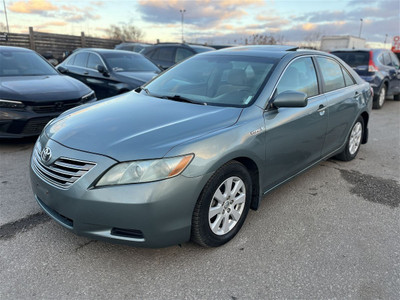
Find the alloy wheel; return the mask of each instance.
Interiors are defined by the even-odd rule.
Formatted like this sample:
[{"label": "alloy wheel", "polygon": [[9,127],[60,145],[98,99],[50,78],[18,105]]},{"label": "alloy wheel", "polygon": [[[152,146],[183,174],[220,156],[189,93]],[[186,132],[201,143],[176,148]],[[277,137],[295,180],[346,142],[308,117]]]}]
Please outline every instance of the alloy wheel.
[{"label": "alloy wheel", "polygon": [[357,151],[359,147],[361,142],[362,132],[362,124],[359,122],[357,122],[354,126],[352,130],[350,135],[349,146],[349,153],[352,155],[354,155]]},{"label": "alloy wheel", "polygon": [[228,233],[236,226],[242,215],[245,206],[246,198],[246,190],[244,182],[238,177],[234,176],[226,179],[217,189],[214,194],[210,204],[208,218],[209,216],[209,226],[213,233],[217,235],[223,235]]}]

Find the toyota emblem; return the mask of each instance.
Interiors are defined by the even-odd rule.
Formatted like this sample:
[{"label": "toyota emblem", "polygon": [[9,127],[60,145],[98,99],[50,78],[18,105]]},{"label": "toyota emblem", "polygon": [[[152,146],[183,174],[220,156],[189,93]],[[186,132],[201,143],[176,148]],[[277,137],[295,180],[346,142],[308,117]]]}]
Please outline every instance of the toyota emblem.
[{"label": "toyota emblem", "polygon": [[41,151],[41,154],[40,154],[42,162],[46,163],[51,159],[52,153],[50,148],[46,147]]}]

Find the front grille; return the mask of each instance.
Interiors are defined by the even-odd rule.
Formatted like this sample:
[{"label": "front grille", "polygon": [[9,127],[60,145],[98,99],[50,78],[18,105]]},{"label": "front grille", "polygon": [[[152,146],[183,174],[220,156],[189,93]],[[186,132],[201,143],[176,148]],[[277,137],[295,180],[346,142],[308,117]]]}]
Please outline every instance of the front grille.
[{"label": "front grille", "polygon": [[45,126],[52,118],[47,117],[45,118],[38,118],[30,119],[25,125],[21,133],[24,134],[30,134],[34,135],[36,134],[40,134],[42,130]]},{"label": "front grille", "polygon": [[48,113],[63,112],[67,110],[75,107],[81,104],[80,100],[77,102],[68,103],[64,102],[58,102],[44,105],[40,105],[32,106],[32,110],[37,113]]},{"label": "front grille", "polygon": [[32,165],[37,174],[41,177],[46,181],[52,184],[62,188],[67,188],[75,182],[97,164],[92,162],[88,162],[64,157],[59,158],[50,165],[47,166],[41,162],[39,150],[36,147],[33,154],[32,162],[33,161]]}]

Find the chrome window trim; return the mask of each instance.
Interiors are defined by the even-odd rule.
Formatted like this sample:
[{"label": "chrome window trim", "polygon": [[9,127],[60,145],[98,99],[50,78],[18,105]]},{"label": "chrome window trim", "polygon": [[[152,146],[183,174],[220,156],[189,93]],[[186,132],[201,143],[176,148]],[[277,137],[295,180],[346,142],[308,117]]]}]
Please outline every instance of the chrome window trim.
[{"label": "chrome window trim", "polygon": [[[327,56],[319,54],[308,54],[306,55],[298,56],[293,59],[287,64],[285,68],[280,75],[275,85],[274,86],[273,91],[268,99],[266,108],[267,106],[268,108],[268,104],[271,100],[275,92],[276,92],[277,86],[281,80],[282,77],[285,72],[290,65],[296,60],[302,58],[310,57],[312,59],[314,56],[315,58],[320,57],[330,59],[337,63],[341,68],[345,68],[341,63],[334,58]],[[353,85],[346,86],[346,84],[344,87],[327,92],[322,92],[314,96],[306,98],[310,101],[312,101],[316,98],[323,95],[327,95],[333,92],[339,91],[346,88],[355,87],[353,86],[358,84],[357,83],[352,76],[348,73],[353,80]],[[316,73],[317,79],[317,84],[318,82],[318,72],[314,64],[314,68]],[[342,74],[344,81],[345,81],[343,74]],[[345,71],[347,72],[346,68]]]}]

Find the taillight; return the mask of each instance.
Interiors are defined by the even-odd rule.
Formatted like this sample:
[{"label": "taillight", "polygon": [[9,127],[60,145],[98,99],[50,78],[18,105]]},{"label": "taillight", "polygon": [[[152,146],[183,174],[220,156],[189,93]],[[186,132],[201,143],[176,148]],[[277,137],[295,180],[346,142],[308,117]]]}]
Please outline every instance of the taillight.
[{"label": "taillight", "polygon": [[373,98],[374,96],[374,92],[372,87],[370,86],[371,97]]},{"label": "taillight", "polygon": [[373,52],[371,51],[368,53],[370,54],[369,59],[368,72],[375,72],[379,70],[375,64],[374,65],[373,58]]}]

